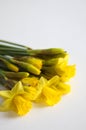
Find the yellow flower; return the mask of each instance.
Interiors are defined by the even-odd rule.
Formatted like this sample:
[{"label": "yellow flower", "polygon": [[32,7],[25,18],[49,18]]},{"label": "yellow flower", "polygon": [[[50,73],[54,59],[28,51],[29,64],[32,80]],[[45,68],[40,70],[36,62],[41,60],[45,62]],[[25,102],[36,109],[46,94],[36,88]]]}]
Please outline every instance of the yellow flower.
[{"label": "yellow flower", "polygon": [[59,102],[61,98],[61,94],[60,91],[56,91],[53,89],[49,87],[44,86],[46,87],[43,88],[42,95],[46,98],[43,99],[44,101],[47,105],[51,106]]},{"label": "yellow flower", "polygon": [[24,86],[31,86],[35,87],[37,85],[39,80],[37,79],[39,78],[33,77],[27,77],[29,78],[24,78],[20,81],[22,82]]},{"label": "yellow flower", "polygon": [[61,96],[70,92],[70,85],[63,83],[65,82],[60,81],[60,77],[56,75],[57,76],[55,76],[49,80],[45,80],[47,79],[43,78],[44,81],[43,84],[43,88],[40,95],[37,97],[35,101],[38,102],[46,103],[47,105],[51,106],[57,103],[61,100]]},{"label": "yellow flower", "polygon": [[[24,86],[24,90],[28,93],[29,99],[33,101],[38,97],[42,90],[44,86],[44,79],[45,78],[41,77],[36,85],[35,83],[34,85],[35,80],[34,82],[31,82],[32,80],[32,78],[28,78],[29,80],[28,79],[27,82],[30,81],[28,82],[32,84],[29,84],[33,86]],[[35,79],[38,80],[36,78],[33,78],[33,80]],[[30,80],[31,79],[31,81]]]},{"label": "yellow flower", "polygon": [[60,77],[60,80],[64,82],[67,81],[75,75],[76,70],[76,66],[74,65],[68,65],[68,61],[69,55],[66,55],[65,58],[59,58],[59,62],[55,65],[55,70]]},{"label": "yellow flower", "polygon": [[63,89],[62,93],[63,91],[63,94],[68,94],[71,90],[71,88],[69,84],[65,84],[63,83],[59,85],[61,89]]},{"label": "yellow flower", "polygon": [[[38,96],[38,98],[35,100],[36,102],[43,102],[43,103],[46,103],[47,105],[51,106],[59,102],[61,98],[61,92],[59,90],[58,91],[54,89],[50,86],[55,85],[53,84],[53,81],[55,81],[55,84],[56,84],[56,81],[52,79],[50,80],[50,82],[45,79],[44,77],[43,80],[44,82],[43,82],[43,88],[41,94]],[[58,79],[58,76],[57,76],[57,79]],[[51,83],[50,83],[51,82]]]},{"label": "yellow flower", "polygon": [[62,71],[63,69],[63,73],[60,78],[62,82],[63,80],[63,82],[67,81],[74,76],[75,76],[76,70],[76,66],[74,65],[70,65],[63,67]]},{"label": "yellow flower", "polygon": [[56,58],[51,60],[48,65],[43,66],[43,76],[48,79],[52,78],[53,76],[57,75],[61,78],[59,79],[64,82],[67,81],[75,75],[76,70],[76,66],[74,65],[68,65],[68,60],[69,56],[67,53],[65,57]]},{"label": "yellow flower", "polygon": [[54,76],[49,80],[48,81],[48,87],[55,89],[57,85],[58,85],[60,81],[60,77],[57,75],[55,76]]},{"label": "yellow flower", "polygon": [[28,111],[29,112],[32,106],[32,105],[29,99],[28,93],[24,91],[24,89],[22,83],[20,81],[11,89],[13,90],[8,90],[0,91],[0,96],[4,98],[4,102],[3,100],[2,104],[0,104],[0,111],[8,111],[12,110],[18,113],[18,115],[23,116],[21,115],[25,115]]},{"label": "yellow flower", "polygon": [[70,85],[63,83],[65,82],[60,81],[60,77],[56,75],[57,76],[55,76],[48,81],[48,85],[51,89],[52,88],[58,92],[59,90],[62,95],[65,94],[69,93],[70,91]]},{"label": "yellow flower", "polygon": [[68,84],[62,83],[64,82],[58,82],[60,83],[56,86],[57,92],[59,90],[60,91],[62,95],[67,94],[71,91],[70,85]]}]

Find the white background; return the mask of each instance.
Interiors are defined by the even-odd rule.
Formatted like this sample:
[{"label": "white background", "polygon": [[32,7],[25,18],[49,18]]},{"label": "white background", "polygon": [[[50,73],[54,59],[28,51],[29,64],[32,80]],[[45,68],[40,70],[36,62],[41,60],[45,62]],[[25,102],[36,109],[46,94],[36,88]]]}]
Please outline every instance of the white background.
[{"label": "white background", "polygon": [[71,83],[71,88],[72,90],[70,94],[64,97],[60,103],[53,107],[44,107],[44,108],[36,106],[32,109],[30,113],[23,117],[16,117],[14,114],[10,113],[0,113],[0,130],[10,130],[14,129],[19,130],[70,130],[86,130],[86,79],[85,81],[86,73],[86,0],[0,0],[0,39],[8,40],[11,41],[16,42],[27,45],[34,48],[42,48],[59,47],[63,48],[69,52],[71,57],[70,58],[70,62],[72,63],[76,63],[77,67],[77,73],[75,78],[71,80],[70,85]]}]

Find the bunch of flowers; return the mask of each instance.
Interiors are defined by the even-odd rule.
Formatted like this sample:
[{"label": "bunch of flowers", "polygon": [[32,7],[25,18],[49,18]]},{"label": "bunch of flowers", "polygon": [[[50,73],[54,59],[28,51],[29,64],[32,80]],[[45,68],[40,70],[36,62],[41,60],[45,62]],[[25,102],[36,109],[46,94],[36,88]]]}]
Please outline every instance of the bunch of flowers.
[{"label": "bunch of flowers", "polygon": [[14,43],[2,40],[0,40],[0,84],[1,84],[7,89],[0,90],[0,97],[4,99],[3,100],[0,104],[0,111],[14,111],[20,116],[24,115],[28,112],[29,112],[32,107],[33,102],[34,103],[39,103],[43,104],[47,106],[52,106],[59,102],[62,98],[62,96],[70,92],[70,86],[68,82],[75,74],[75,69],[76,71],[75,65],[70,65],[68,64],[69,54],[64,50],[60,48],[40,49],[33,49],[26,46],[21,45]]}]

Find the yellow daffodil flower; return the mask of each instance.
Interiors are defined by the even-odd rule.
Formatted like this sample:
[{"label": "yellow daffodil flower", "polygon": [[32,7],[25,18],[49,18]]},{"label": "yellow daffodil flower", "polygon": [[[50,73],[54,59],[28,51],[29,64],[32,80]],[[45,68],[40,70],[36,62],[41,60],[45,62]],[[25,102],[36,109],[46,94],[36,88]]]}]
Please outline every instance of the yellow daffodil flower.
[{"label": "yellow daffodil flower", "polygon": [[76,66],[74,65],[68,65],[68,61],[69,55],[66,55],[65,58],[59,58],[59,62],[55,65],[55,70],[60,77],[60,80],[64,82],[67,81],[75,75],[76,70]]},{"label": "yellow daffodil flower", "polygon": [[24,91],[24,89],[22,83],[20,81],[11,89],[13,90],[8,90],[0,91],[0,96],[4,98],[4,103],[3,101],[1,105],[0,103],[0,111],[8,111],[12,110],[18,113],[18,115],[23,116],[21,115],[25,115],[28,111],[29,112],[32,106],[32,105],[29,99],[28,93]]},{"label": "yellow daffodil flower", "polygon": [[71,91],[70,85],[68,84],[62,83],[64,82],[59,82],[59,83],[56,87],[56,89],[60,91],[62,94],[62,95],[67,94]]},{"label": "yellow daffodil flower", "polygon": [[43,72],[44,70],[43,76],[48,79],[52,78],[53,76],[57,75],[61,78],[59,79],[64,82],[67,81],[75,75],[76,70],[76,66],[74,65],[68,65],[68,60],[69,56],[67,53],[65,57],[55,58],[50,61],[46,61],[48,62],[45,64],[47,66],[43,66]]},{"label": "yellow daffodil flower", "polygon": [[[29,80],[27,80],[28,83],[32,83],[30,84],[31,86],[24,86],[24,89],[28,93],[29,98],[31,101],[34,101],[39,96],[39,94],[41,94],[42,90],[44,86],[44,78],[42,77],[39,80],[37,84],[35,84],[33,82],[28,82],[28,81],[30,81],[30,79],[31,79],[31,81],[32,81],[32,78],[28,78]],[[33,78],[33,80],[36,78]],[[37,80],[37,79],[36,80]]]},{"label": "yellow daffodil flower", "polygon": [[59,90],[57,91],[56,91],[53,89],[49,87],[44,86],[46,87],[43,88],[42,95],[46,98],[43,99],[46,104],[50,106],[51,106],[59,102],[61,98],[61,94]]},{"label": "yellow daffodil flower", "polygon": [[51,106],[57,103],[61,100],[61,96],[70,92],[70,86],[69,85],[64,83],[61,81],[60,82],[60,77],[56,75],[57,76],[55,76],[49,80],[45,80],[47,79],[43,78],[44,81],[43,86],[44,86],[41,93],[36,100],[36,102],[40,102],[41,104],[41,102],[45,103],[50,106]]},{"label": "yellow daffodil flower", "polygon": [[[58,91],[55,90],[51,87],[49,87],[52,86],[52,82],[51,81],[49,82],[50,81],[47,81],[44,77],[43,79],[44,83],[43,81],[43,86],[44,86],[41,93],[36,100],[36,102],[41,102],[45,103],[50,106],[51,106],[55,104],[60,101],[61,97],[61,93],[58,89]],[[51,79],[52,81],[54,80],[52,79]],[[51,82],[51,84],[50,86],[50,82]],[[56,85],[56,80],[55,83]],[[54,84],[53,83],[53,85],[54,85]]]},{"label": "yellow daffodil flower", "polygon": [[39,82],[38,78],[34,77],[27,77],[29,78],[24,78],[20,81],[22,82],[24,86],[31,86],[35,87],[38,83]]},{"label": "yellow daffodil flower", "polygon": [[56,75],[57,76],[55,76],[48,81],[48,85],[51,89],[52,88],[58,92],[59,90],[63,96],[64,93],[65,94],[69,93],[70,91],[70,85],[67,84],[61,81],[60,82],[60,77]]},{"label": "yellow daffodil flower", "polygon": [[64,67],[63,66],[62,72],[63,70],[63,73],[60,78],[62,82],[63,80],[63,82],[67,81],[74,76],[75,76],[76,70],[76,66],[74,65],[69,65]]}]

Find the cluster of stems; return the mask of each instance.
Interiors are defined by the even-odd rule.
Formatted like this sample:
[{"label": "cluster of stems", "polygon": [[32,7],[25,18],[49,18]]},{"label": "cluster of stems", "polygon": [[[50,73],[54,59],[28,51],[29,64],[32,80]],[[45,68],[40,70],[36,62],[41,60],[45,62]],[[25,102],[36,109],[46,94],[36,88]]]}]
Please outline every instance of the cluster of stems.
[{"label": "cluster of stems", "polygon": [[[35,76],[39,78],[42,76],[46,77],[48,79],[52,78],[54,75],[58,75],[53,71],[53,65],[54,67],[56,63],[57,64],[59,58],[64,58],[67,54],[67,52],[62,49],[58,48],[42,49],[33,49],[26,46],[11,42],[2,40],[0,40],[0,81],[1,81],[0,83],[7,87],[11,89],[14,84],[18,81],[29,76],[31,76],[29,77]],[[58,74],[59,75],[59,72]]]}]

